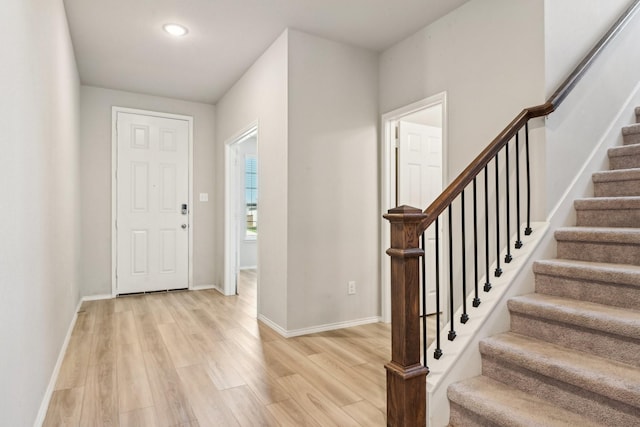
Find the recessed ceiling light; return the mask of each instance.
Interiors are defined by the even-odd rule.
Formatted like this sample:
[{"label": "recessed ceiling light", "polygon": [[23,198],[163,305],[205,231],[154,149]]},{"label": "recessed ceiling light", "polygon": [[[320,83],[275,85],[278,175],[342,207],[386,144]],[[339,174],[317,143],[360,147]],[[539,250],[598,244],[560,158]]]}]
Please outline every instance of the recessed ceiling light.
[{"label": "recessed ceiling light", "polygon": [[170,23],[164,25],[163,28],[167,33],[171,35],[176,37],[180,37],[185,35],[188,33],[188,29],[182,25]]}]

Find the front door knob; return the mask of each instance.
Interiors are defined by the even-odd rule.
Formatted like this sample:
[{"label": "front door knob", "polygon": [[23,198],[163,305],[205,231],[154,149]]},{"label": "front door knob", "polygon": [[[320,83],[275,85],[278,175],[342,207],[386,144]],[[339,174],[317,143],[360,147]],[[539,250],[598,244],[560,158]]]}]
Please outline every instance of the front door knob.
[{"label": "front door knob", "polygon": [[187,228],[187,224],[182,224],[181,227],[182,229],[186,229]]}]

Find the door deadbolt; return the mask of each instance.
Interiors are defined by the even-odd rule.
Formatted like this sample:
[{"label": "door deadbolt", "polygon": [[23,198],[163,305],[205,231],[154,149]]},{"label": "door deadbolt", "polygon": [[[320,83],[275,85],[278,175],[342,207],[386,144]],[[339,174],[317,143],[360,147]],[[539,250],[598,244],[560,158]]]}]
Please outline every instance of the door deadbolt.
[{"label": "door deadbolt", "polygon": [[181,207],[181,212],[183,215],[187,215],[188,213],[188,208],[187,204],[182,204]]}]

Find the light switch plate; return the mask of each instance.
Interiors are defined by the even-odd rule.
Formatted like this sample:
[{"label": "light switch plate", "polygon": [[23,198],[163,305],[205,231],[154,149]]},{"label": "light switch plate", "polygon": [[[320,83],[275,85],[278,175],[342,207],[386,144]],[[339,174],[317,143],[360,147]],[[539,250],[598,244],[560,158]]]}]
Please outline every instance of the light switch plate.
[{"label": "light switch plate", "polygon": [[202,202],[208,202],[208,193],[199,193],[199,201]]}]

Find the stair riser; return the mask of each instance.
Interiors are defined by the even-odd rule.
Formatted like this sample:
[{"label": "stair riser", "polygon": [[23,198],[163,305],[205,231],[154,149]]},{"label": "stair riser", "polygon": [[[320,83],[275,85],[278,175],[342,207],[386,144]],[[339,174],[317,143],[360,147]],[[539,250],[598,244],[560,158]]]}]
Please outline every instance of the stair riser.
[{"label": "stair riser", "polygon": [[535,279],[535,287],[537,293],[569,298],[625,308],[637,309],[640,305],[640,288],[601,282],[595,282],[541,274],[536,274]]},{"label": "stair riser", "polygon": [[617,156],[609,158],[609,164],[610,170],[630,169],[635,168],[640,168],[640,155],[630,155],[628,156]]},{"label": "stair riser", "polygon": [[640,196],[640,180],[629,180],[627,181],[615,181],[594,183],[594,193],[596,197],[615,197],[636,196]]},{"label": "stair riser", "polygon": [[638,420],[636,413],[640,409],[612,399],[608,396],[592,392],[529,370],[503,359],[495,359],[483,354],[482,363],[482,373],[487,376],[533,395],[539,398],[547,400],[559,406],[571,411],[585,416],[604,425],[627,427],[637,426]]},{"label": "stair riser", "polygon": [[589,242],[557,241],[557,258],[606,263],[640,265],[640,245],[613,243]]},{"label": "stair riser", "polygon": [[450,414],[449,427],[485,427],[492,425],[489,421],[477,414],[472,412],[453,402],[450,402]]},{"label": "stair riser", "polygon": [[623,143],[624,145],[628,145],[639,144],[640,142],[640,133],[633,133],[629,134],[623,134]]},{"label": "stair riser", "polygon": [[577,217],[577,225],[580,226],[603,227],[640,227],[640,209],[633,209],[625,210],[621,209],[585,210],[580,209],[576,211]]},{"label": "stair riser", "polygon": [[638,355],[640,351],[640,342],[634,339],[601,332],[569,324],[531,316],[518,312],[511,312],[511,331],[566,347],[640,367],[640,359]]}]

